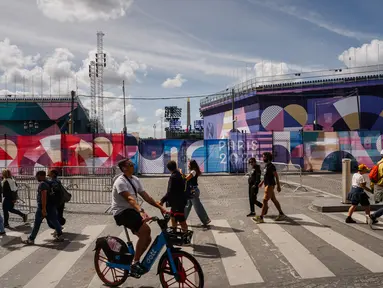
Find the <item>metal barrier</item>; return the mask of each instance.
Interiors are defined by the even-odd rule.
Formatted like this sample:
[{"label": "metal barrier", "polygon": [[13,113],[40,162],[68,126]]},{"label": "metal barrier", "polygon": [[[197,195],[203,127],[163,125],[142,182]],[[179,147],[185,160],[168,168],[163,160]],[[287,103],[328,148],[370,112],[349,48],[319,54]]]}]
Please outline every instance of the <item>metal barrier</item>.
[{"label": "metal barrier", "polygon": [[[109,205],[111,202],[111,193],[113,182],[116,172],[115,167],[62,167],[56,168],[59,172],[59,178],[64,186],[72,195],[70,203],[79,204],[104,204]],[[31,212],[32,200],[36,200],[38,184],[39,184],[35,177],[36,171],[43,170],[48,172],[49,168],[31,168],[20,169],[8,168],[11,172],[17,183],[19,188],[19,196],[23,204],[19,205],[21,207],[25,206],[25,199],[27,199],[28,203],[27,207]]]},{"label": "metal barrier", "polygon": [[[279,179],[281,184],[282,184],[281,188],[286,187],[292,188],[294,187],[296,188],[292,191],[294,192],[298,191],[300,189],[307,191],[307,188],[303,185],[302,180],[302,169],[299,165],[293,164],[289,164],[277,162],[272,162],[275,166],[278,173]],[[265,163],[259,162],[258,163],[261,168],[262,175],[264,175],[263,170],[265,167]],[[245,177],[247,177],[249,173],[245,173]],[[252,170],[250,169],[252,168],[248,167],[248,171]]]}]

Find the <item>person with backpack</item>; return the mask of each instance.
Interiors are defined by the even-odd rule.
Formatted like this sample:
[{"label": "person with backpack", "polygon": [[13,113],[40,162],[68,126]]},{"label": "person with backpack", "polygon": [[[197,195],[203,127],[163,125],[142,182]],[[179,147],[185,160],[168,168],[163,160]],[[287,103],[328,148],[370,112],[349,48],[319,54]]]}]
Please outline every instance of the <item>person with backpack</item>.
[{"label": "person with backpack", "polygon": [[[54,200],[56,208],[57,208],[58,220],[63,230],[64,228],[65,223],[66,225],[66,220],[63,216],[64,211],[65,207],[65,203],[69,200],[65,197],[68,192],[66,191],[58,177],[59,172],[55,169],[51,169],[49,173],[50,181],[49,183],[55,194],[54,196],[55,198]],[[55,229],[53,225],[48,220],[48,225],[51,229]]]},{"label": "person with backpack", "polygon": [[255,205],[260,208],[264,206],[261,202],[257,200],[257,196],[259,191],[259,187],[258,187],[261,181],[261,171],[260,166],[256,163],[256,159],[253,157],[249,159],[249,164],[251,165],[252,169],[250,173],[249,172],[248,183],[249,202],[250,204],[250,213],[246,216],[249,217],[256,216],[255,209]]},{"label": "person with backpack", "polygon": [[365,191],[371,192],[371,189],[366,186],[366,179],[362,176],[370,171],[365,164],[359,164],[357,172],[353,174],[352,181],[351,191],[348,193],[347,198],[351,203],[352,205],[349,209],[347,218],[346,218],[345,222],[351,224],[356,222],[352,217],[352,215],[360,203],[363,208],[364,206],[366,217],[366,222],[370,214],[370,206],[369,197]]},{"label": "person with backpack", "polygon": [[[381,159],[372,169],[369,175],[370,180],[372,185],[375,196],[375,202],[381,202],[383,197],[383,149],[380,153]],[[383,216],[383,208],[376,210],[373,214],[371,214],[368,220],[370,227],[374,224],[378,223],[377,217],[378,218],[382,216]]]},{"label": "person with backpack", "polygon": [[23,223],[27,222],[27,214],[23,213],[20,211],[14,208],[15,204],[18,199],[17,191],[18,191],[17,183],[16,182],[12,176],[11,172],[9,169],[5,169],[2,171],[2,175],[3,179],[1,183],[3,197],[4,197],[3,205],[4,221],[4,227],[6,228],[10,228],[9,221],[9,213],[12,213],[18,215],[23,218]]},{"label": "person with backpack", "polygon": [[187,225],[184,211],[187,203],[187,196],[185,192],[185,181],[178,169],[175,161],[168,161],[167,167],[171,174],[169,178],[167,192],[165,196],[161,199],[160,203],[161,207],[165,202],[168,203],[171,208],[170,215],[171,213],[171,223],[173,229],[177,228],[177,223],[180,223],[181,228],[184,232],[188,231],[188,225]]},{"label": "person with backpack", "polygon": [[37,191],[37,207],[33,229],[30,235],[26,240],[22,241],[25,244],[29,245],[33,245],[36,237],[38,233],[42,222],[44,218],[52,224],[56,231],[54,237],[54,241],[59,242],[63,241],[62,234],[62,228],[58,220],[57,210],[54,198],[54,192],[49,182],[46,177],[46,172],[42,170],[36,173],[36,178],[39,183]]},{"label": "person with backpack", "polygon": [[369,178],[371,183],[371,187],[375,196],[375,203],[377,203],[382,202],[383,198],[383,165],[380,164],[383,164],[383,149],[380,153],[381,158],[378,162],[371,170],[369,174]]}]

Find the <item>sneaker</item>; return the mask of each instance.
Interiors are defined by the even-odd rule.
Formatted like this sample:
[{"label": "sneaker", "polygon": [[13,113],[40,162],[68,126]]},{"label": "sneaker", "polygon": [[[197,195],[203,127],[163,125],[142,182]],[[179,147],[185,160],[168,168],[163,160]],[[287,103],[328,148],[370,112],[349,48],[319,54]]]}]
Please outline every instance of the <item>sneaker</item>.
[{"label": "sneaker", "polygon": [[249,213],[246,217],[252,217],[256,216],[256,213],[254,212]]},{"label": "sneaker", "polygon": [[375,219],[370,215],[371,216],[367,217],[368,222],[367,222],[372,229],[372,225],[378,223],[379,221]]},{"label": "sneaker", "polygon": [[[51,233],[52,236],[56,237],[57,233],[55,229],[54,232]],[[64,231],[64,227],[62,227],[61,230]]]},{"label": "sneaker", "polygon": [[63,242],[64,241],[63,234],[62,232],[60,235],[55,235],[54,238],[54,242]]},{"label": "sneaker", "polygon": [[34,245],[34,240],[30,240],[29,238],[25,240],[22,240],[22,243],[26,245]]},{"label": "sneaker", "polygon": [[0,236],[6,236],[6,232],[4,231],[2,232],[0,232]]},{"label": "sneaker", "polygon": [[275,221],[281,221],[285,219],[287,217],[283,214],[279,214],[275,219]]},{"label": "sneaker", "polygon": [[264,219],[262,218],[260,217],[262,216],[258,216],[251,218],[254,219],[252,220],[259,224],[262,223],[264,223]]},{"label": "sneaker", "polygon": [[351,224],[357,223],[355,220],[350,217],[347,217],[345,221],[346,223]]}]

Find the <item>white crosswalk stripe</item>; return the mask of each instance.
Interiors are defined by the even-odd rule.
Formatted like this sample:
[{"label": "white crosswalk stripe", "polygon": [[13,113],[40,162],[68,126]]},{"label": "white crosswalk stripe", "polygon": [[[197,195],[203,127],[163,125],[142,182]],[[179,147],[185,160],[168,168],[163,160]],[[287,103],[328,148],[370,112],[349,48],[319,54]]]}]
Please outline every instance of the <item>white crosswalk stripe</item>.
[{"label": "white crosswalk stripe", "polygon": [[335,277],[335,275],[322,263],[308,251],[305,247],[278,224],[270,223],[266,223],[258,226],[280,251],[286,258],[297,272],[303,279],[317,278],[328,277]]},{"label": "white crosswalk stripe", "polygon": [[[82,255],[86,250],[93,242],[100,233],[105,229],[106,225],[99,225],[95,226],[88,226],[83,230],[81,234],[89,237],[84,240],[77,242],[71,242],[67,247],[68,251],[64,250],[60,252],[57,256],[46,265],[41,272],[28,283],[24,288],[33,288],[39,286],[49,288],[54,288],[58,282],[62,279],[72,266]],[[72,246],[77,246],[79,242],[84,246],[75,252]]]},{"label": "white crosswalk stripe", "polygon": [[[216,242],[222,255],[224,253],[222,247],[227,248],[235,246],[236,250],[236,254],[231,257],[226,257],[222,259],[223,264],[230,284],[231,286],[237,285],[253,283],[260,283],[264,282],[262,277],[248,254],[233,230],[228,233],[221,233],[213,229],[212,231]],[[226,220],[214,220],[210,225],[221,227],[228,229],[232,229]]]},{"label": "white crosswalk stripe", "polygon": [[[353,217],[359,224],[345,224],[346,213],[332,213],[321,217],[303,214],[288,215],[286,221],[278,222],[266,217],[265,223],[257,224],[250,220],[244,226],[250,233],[244,235],[245,231],[238,229],[235,219],[214,219],[209,230],[195,228],[191,246],[181,248],[195,257],[201,263],[205,276],[205,287],[228,287],[246,284],[251,284],[255,287],[261,287],[270,281],[288,276],[304,280],[323,278],[336,278],[339,271],[339,263],[336,263],[337,255],[354,260],[341,265],[357,266],[373,273],[383,273],[383,249],[376,248],[372,245],[365,247],[359,239],[353,239],[354,235],[350,232],[357,230],[372,241],[382,241],[383,236],[379,231],[372,231],[365,222],[364,213],[354,213]],[[97,238],[111,231],[120,231],[118,226],[110,227],[106,225],[89,225],[84,227],[72,241],[60,250],[52,250],[53,254],[45,260],[33,260],[35,254],[41,255],[51,248],[38,246],[51,238],[51,230],[46,230],[38,235],[35,246],[25,246],[19,245],[13,249],[5,248],[19,237],[26,238],[28,233],[13,231],[8,232],[7,236],[1,237],[0,260],[0,287],[12,287],[11,275],[19,275],[23,278],[23,272],[16,273],[16,271],[25,269],[26,265],[41,262],[39,267],[35,268],[36,274],[27,274],[26,278],[17,282],[17,287],[31,288],[36,287],[58,288],[65,287],[80,287],[76,279],[65,277],[77,277],[81,280],[81,273],[68,273],[73,270],[89,271],[81,287],[97,288],[105,287],[95,272],[93,260],[94,252],[92,248]],[[128,279],[129,287],[139,287],[148,283],[145,277],[152,277],[151,283],[158,283],[159,279],[155,272],[158,264],[154,264],[153,271],[139,279]],[[220,286],[215,286],[209,280],[210,276],[209,257],[214,265],[221,266],[214,271],[223,271],[220,277]],[[318,252],[324,245],[332,249],[333,256],[330,260]],[[124,231],[115,234],[126,243],[126,237]],[[153,240],[160,230],[153,227],[152,234]],[[135,245],[138,238],[130,233],[131,239]],[[258,247],[251,247],[254,243],[263,243]],[[74,282],[73,286],[67,284],[69,279]],[[203,242],[197,239],[206,239],[206,247]],[[274,268],[282,265],[286,269]],[[349,231],[344,235],[339,231]],[[217,252],[212,251],[212,247],[216,247]],[[269,267],[264,266],[266,259]],[[307,239],[302,236],[305,232]],[[253,234],[254,229],[259,232]]]}]

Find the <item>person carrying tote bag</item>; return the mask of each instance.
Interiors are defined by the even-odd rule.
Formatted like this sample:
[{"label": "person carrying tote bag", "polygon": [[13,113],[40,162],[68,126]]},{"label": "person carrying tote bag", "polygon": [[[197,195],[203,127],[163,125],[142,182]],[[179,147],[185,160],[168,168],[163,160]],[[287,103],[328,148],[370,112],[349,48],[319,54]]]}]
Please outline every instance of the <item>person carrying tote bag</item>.
[{"label": "person carrying tote bag", "polygon": [[13,179],[10,170],[6,169],[2,170],[2,175],[3,179],[1,183],[3,196],[4,198],[3,202],[4,222],[4,227],[6,228],[10,228],[9,221],[9,213],[12,213],[18,215],[23,218],[23,222],[27,222],[27,214],[25,214],[18,210],[14,208],[15,204],[18,199],[18,195],[17,192],[18,190],[16,181]]}]

